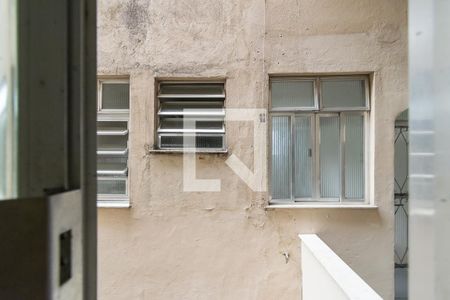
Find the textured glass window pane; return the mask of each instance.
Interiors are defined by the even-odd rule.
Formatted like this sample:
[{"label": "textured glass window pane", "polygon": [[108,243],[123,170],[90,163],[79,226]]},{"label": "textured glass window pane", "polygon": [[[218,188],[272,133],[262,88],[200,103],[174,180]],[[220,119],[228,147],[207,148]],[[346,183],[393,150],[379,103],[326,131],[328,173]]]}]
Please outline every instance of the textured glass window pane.
[{"label": "textured glass window pane", "polygon": [[[127,168],[127,164],[126,163],[114,162],[100,162],[100,160],[97,164],[97,170],[101,172],[102,171],[123,171]],[[122,175],[121,173],[120,175]],[[124,175],[126,175],[125,173]]]},{"label": "textured glass window pane", "polygon": [[102,156],[98,156],[97,163],[97,168],[98,170],[111,171],[121,171],[127,168],[127,157],[122,157]]},{"label": "textured glass window pane", "polygon": [[98,180],[97,193],[100,194],[126,195],[126,181],[124,180]]},{"label": "textured glass window pane", "polygon": [[311,197],[312,195],[311,189],[312,185],[312,156],[311,133],[311,117],[300,116],[296,116],[294,126],[294,183],[293,181],[294,198],[300,198]]},{"label": "textured glass window pane", "polygon": [[[184,122],[183,118],[179,117],[181,118],[161,118],[160,129],[179,131],[184,128]],[[224,126],[224,122],[222,121],[215,121],[209,120],[197,119],[195,123],[195,128],[201,130],[223,130]]]},{"label": "textured glass window pane", "polygon": [[173,84],[168,83],[164,84],[161,84],[160,89],[160,95],[170,94],[174,95],[175,94],[186,94],[209,95],[224,95],[224,84],[220,83],[202,84]]},{"label": "textured glass window pane", "polygon": [[320,117],[320,193],[322,198],[340,198],[340,140],[339,117]]},{"label": "textured glass window pane", "polygon": [[[174,148],[178,149],[187,148],[194,148],[193,142],[195,141],[195,147],[204,149],[205,148],[220,149],[224,149],[224,135],[197,135],[194,139],[190,138],[186,138],[186,141],[183,137],[183,135],[170,135],[160,134],[160,141],[161,139],[160,146],[162,148]],[[184,143],[185,142],[188,144],[184,145]]]},{"label": "textured glass window pane", "polygon": [[332,80],[322,80],[321,83],[322,99],[322,103],[324,108],[330,108],[339,107],[337,108],[366,107],[365,86],[365,80],[356,80],[352,79],[338,80],[334,79]]},{"label": "textured glass window pane", "polygon": [[171,100],[167,101],[161,101],[161,105],[160,107],[162,112],[168,113],[172,112],[173,113],[183,112],[183,110],[196,110],[208,112],[213,112],[217,111],[222,112],[224,105],[224,100],[217,101],[193,100],[188,101],[188,100],[182,101],[184,100],[177,100],[173,101]]},{"label": "textured glass window pane", "polygon": [[289,158],[291,134],[290,127],[290,117],[286,116],[273,116],[272,121],[272,173],[271,175],[272,199],[291,199],[290,190],[290,181],[291,177],[290,174],[291,170],[290,165]]},{"label": "textured glass window pane", "polygon": [[279,81],[278,80],[271,83],[271,91],[272,107],[276,108],[279,107],[314,107],[314,81],[287,80]]},{"label": "textured glass window pane", "polygon": [[97,124],[97,131],[122,131],[127,130],[127,122],[125,121],[98,121]]},{"label": "textured glass window pane", "polygon": [[350,199],[364,199],[364,119],[362,115],[347,115],[345,118],[345,143],[344,160],[345,164],[344,168],[345,180],[345,198]]},{"label": "textured glass window pane", "polygon": [[118,84],[106,83],[102,83],[102,109],[129,109],[129,84],[123,83]]},{"label": "textured glass window pane", "polygon": [[223,136],[221,135],[216,136],[210,135],[212,136],[196,136],[196,147],[199,148],[222,148],[224,147],[223,142]]},{"label": "textured glass window pane", "polygon": [[98,136],[97,137],[97,144],[98,150],[123,150],[127,148],[128,136],[126,135],[112,136],[100,135]]},{"label": "textured glass window pane", "polygon": [[158,114],[161,116],[180,116],[185,115],[198,116],[202,116],[203,118],[212,117],[218,118],[219,117],[224,117],[225,113],[223,107],[223,103],[219,106],[214,106],[204,107],[207,105],[202,105],[203,107],[199,105],[194,107],[195,106],[179,105],[169,105],[169,103],[164,103],[161,107]]},{"label": "textured glass window pane", "polygon": [[[177,148],[182,149],[184,144],[183,145],[184,140],[182,135],[172,136],[174,135],[160,135],[160,147],[163,148]],[[194,145],[191,144],[192,142],[190,144],[186,144],[186,148],[194,148]],[[191,139],[187,139],[187,143],[188,143],[192,140]]]}]

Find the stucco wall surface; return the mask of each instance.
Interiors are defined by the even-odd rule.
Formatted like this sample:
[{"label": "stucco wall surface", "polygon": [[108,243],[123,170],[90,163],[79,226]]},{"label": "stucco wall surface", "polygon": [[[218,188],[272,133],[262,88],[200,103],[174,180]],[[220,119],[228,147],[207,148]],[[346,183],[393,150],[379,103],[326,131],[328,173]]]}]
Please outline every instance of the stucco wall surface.
[{"label": "stucco wall surface", "polygon": [[[407,1],[402,0],[159,0],[98,0],[98,75],[129,75],[131,88],[130,154],[129,166],[131,209],[99,209],[99,299],[299,299],[301,294],[300,247],[298,233],[316,233],[347,263],[385,299],[393,299],[393,233],[394,223],[393,200],[393,132],[395,116],[407,107]],[[379,209],[266,209],[268,193],[254,192],[224,163],[232,152],[251,167],[253,160],[253,131],[251,122],[232,122],[227,124],[228,155],[202,154],[197,156],[197,177],[206,179],[221,178],[221,192],[183,192],[182,155],[149,153],[154,141],[154,100],[155,78],[226,78],[226,106],[236,108],[268,108],[268,74],[307,74],[351,73],[372,73],[370,186],[372,199]]]}]

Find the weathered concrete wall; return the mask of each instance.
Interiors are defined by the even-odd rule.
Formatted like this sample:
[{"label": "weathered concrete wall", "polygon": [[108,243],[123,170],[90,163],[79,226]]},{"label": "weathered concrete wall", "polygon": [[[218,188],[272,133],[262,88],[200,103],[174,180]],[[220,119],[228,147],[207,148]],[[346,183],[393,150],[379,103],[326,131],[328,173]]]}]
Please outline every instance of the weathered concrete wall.
[{"label": "weathered concrete wall", "polygon": [[[393,131],[395,116],[407,107],[407,20],[405,0],[234,0],[140,0],[98,0],[98,73],[104,75],[129,75],[131,86],[130,156],[129,161],[132,209],[99,209],[99,298],[105,299],[300,299],[300,272],[299,233],[316,233],[385,299],[393,299]],[[156,77],[226,77],[227,107],[250,107],[267,108],[268,74],[291,73],[340,73],[373,72],[371,149],[372,197],[379,208],[374,210],[336,209],[291,209],[265,210],[268,194],[251,191],[225,163],[227,155],[199,155],[197,159],[197,174],[199,178],[221,178],[223,191],[214,193],[182,192],[182,156],[174,154],[152,154],[147,151],[154,143],[154,85]],[[229,150],[251,166],[253,134],[250,123],[231,123],[226,126]],[[290,253],[287,262],[283,253]]]}]

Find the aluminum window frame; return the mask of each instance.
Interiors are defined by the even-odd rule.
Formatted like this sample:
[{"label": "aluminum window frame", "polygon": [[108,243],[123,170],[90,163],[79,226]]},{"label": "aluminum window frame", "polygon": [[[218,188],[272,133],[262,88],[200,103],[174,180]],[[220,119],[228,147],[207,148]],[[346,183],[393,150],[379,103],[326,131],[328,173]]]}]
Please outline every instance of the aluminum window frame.
[{"label": "aluminum window frame", "polygon": [[[360,75],[352,76],[348,75],[344,76],[333,76],[304,77],[309,79],[314,78],[316,83],[315,94],[315,98],[319,99],[319,104],[317,110],[306,110],[296,109],[292,112],[290,108],[272,109],[272,98],[271,86],[272,80],[281,80],[285,78],[291,79],[293,76],[278,76],[269,78],[269,141],[268,146],[270,155],[268,169],[270,173],[268,186],[269,200],[269,204],[293,204],[301,206],[302,204],[349,205],[370,205],[369,191],[369,177],[370,173],[369,169],[370,117],[370,94],[369,77]],[[320,198],[320,117],[327,116],[339,116],[340,170],[340,194],[338,198]],[[364,168],[363,172],[364,176],[363,198],[359,199],[345,197],[345,141],[346,125],[345,118],[349,115],[359,115],[363,116],[363,164]],[[289,155],[290,176],[289,187],[291,197],[288,199],[272,199],[272,183],[271,179],[272,169],[272,116],[289,116],[291,140]],[[296,198],[293,191],[294,175],[295,170],[293,162],[294,156],[294,142],[295,136],[293,128],[296,115],[308,115],[312,116],[311,124],[312,158],[312,169],[311,173],[312,181],[312,197]],[[339,108],[342,110],[328,109],[322,109],[321,100],[320,80],[324,78],[328,80],[347,78],[364,80],[365,84],[366,106],[355,109]],[[293,78],[300,78],[297,75]]]},{"label": "aluminum window frame", "polygon": [[[289,117],[290,135],[291,139],[289,155],[289,172],[291,179],[289,182],[289,188],[291,197],[288,199],[271,199],[271,203],[279,203],[277,204],[296,202],[314,202],[316,197],[315,179],[317,172],[315,164],[316,141],[316,137],[315,132],[316,132],[315,123],[315,114],[311,112],[299,112],[274,112],[269,115],[270,126],[270,137],[269,142],[270,154],[272,151],[272,117],[277,116]],[[312,154],[311,181],[311,191],[312,196],[310,197],[294,198],[293,178],[295,173],[295,169],[293,163],[295,155],[295,149],[293,146],[295,141],[294,126],[296,116],[307,116],[311,118],[310,121]],[[268,169],[269,170],[272,175],[272,160],[270,157],[270,165]],[[271,185],[269,185],[269,191],[271,196]]]},{"label": "aluminum window frame", "polygon": [[363,167],[364,165],[363,175],[364,177],[363,198],[349,198],[345,197],[345,150],[346,142],[345,138],[346,132],[346,122],[341,122],[341,134],[343,138],[343,141],[341,141],[342,153],[341,151],[342,160],[341,158],[342,164],[341,174],[342,178],[341,183],[342,183],[341,190],[341,198],[344,202],[357,203],[364,203],[368,202],[368,185],[369,175],[368,171],[369,167],[368,163],[369,163],[368,149],[369,137],[368,133],[369,115],[369,111],[347,111],[340,113],[342,119],[346,118],[351,115],[355,116],[355,115],[363,117],[363,152]]},{"label": "aluminum window frame", "polygon": [[[130,201],[130,169],[129,165],[130,155],[129,156],[130,130],[131,88],[130,78],[123,76],[117,78],[103,77],[98,77],[97,82],[98,101],[97,106],[97,120],[96,125],[99,122],[122,122],[126,123],[126,130],[119,131],[115,130],[111,130],[109,133],[105,130],[97,130],[97,136],[127,136],[126,148],[122,150],[99,150],[98,145],[96,154],[108,157],[117,157],[126,156],[126,169],[119,171],[114,175],[112,171],[110,174],[102,174],[101,170],[97,170],[97,180],[112,181],[125,181],[126,190],[124,194],[97,194],[97,207],[129,207]],[[102,90],[103,84],[128,84],[129,88],[129,109],[102,109]]]},{"label": "aluminum window frame", "polygon": [[320,100],[318,96],[318,90],[320,86],[319,83],[319,78],[315,77],[302,77],[283,76],[271,77],[270,82],[270,94],[272,93],[271,86],[273,82],[294,81],[300,81],[313,82],[314,106],[292,107],[272,107],[272,99],[270,96],[269,106],[271,112],[282,112],[291,111],[295,112],[297,111],[301,112],[308,111],[315,111],[319,109]]},{"label": "aluminum window frame", "polygon": [[[227,150],[226,127],[225,115],[226,109],[226,79],[157,79],[155,83],[155,113],[154,148],[157,150],[172,152],[191,151],[206,153],[222,152]],[[187,114],[188,117],[195,119],[223,121],[222,129],[207,129],[193,130],[196,132],[189,132],[193,129],[170,130],[161,128],[161,114],[160,114],[162,103],[169,101],[172,99],[175,99],[171,102],[189,102],[200,103],[217,102],[222,101],[223,105],[222,109],[223,113],[214,115],[203,114]],[[161,136],[183,136],[186,134],[196,134],[199,136],[208,135],[217,136],[221,135],[223,147],[219,148],[181,147],[161,147]],[[223,88],[223,94],[170,94],[160,95],[161,85],[165,84],[220,84]],[[177,115],[186,115],[184,112]],[[195,101],[195,99],[206,99],[202,100]],[[205,100],[207,99],[212,99],[211,101]],[[169,116],[175,114],[166,114]]]},{"label": "aluminum window frame", "polygon": [[[360,76],[324,76],[318,77],[319,81],[318,85],[319,101],[319,110],[324,111],[334,112],[353,111],[370,111],[370,91],[369,80],[368,76],[364,76],[358,75]],[[321,87],[321,83],[324,81],[341,81],[343,80],[359,80],[364,81],[365,97],[365,105],[360,107],[356,106],[348,107],[337,107],[325,108],[323,104],[323,99]]]},{"label": "aluminum window frame", "polygon": [[98,95],[97,96],[98,101],[97,102],[97,112],[103,114],[128,114],[130,110],[131,109],[104,109],[103,106],[102,95],[103,85],[106,84],[128,84],[129,86],[129,106],[131,106],[131,87],[129,78],[122,77],[120,78],[99,78],[97,81],[97,91]]}]

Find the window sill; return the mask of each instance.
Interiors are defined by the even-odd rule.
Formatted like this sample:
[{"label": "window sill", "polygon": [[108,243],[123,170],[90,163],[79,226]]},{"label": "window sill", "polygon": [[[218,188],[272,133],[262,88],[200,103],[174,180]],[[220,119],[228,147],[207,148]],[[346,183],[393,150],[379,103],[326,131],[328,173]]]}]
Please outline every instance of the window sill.
[{"label": "window sill", "polygon": [[309,204],[270,204],[265,207],[266,210],[279,209],[378,209],[378,206],[370,204],[313,204],[307,203]]},{"label": "window sill", "polygon": [[130,202],[127,200],[114,200],[108,201],[104,200],[101,200],[97,201],[97,208],[130,208],[131,206]]},{"label": "window sill", "polygon": [[147,151],[152,154],[182,154],[187,153],[208,154],[228,154],[228,149],[218,150],[213,150],[203,149],[199,150],[187,149],[151,149]]}]

